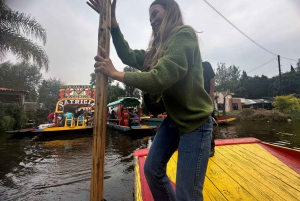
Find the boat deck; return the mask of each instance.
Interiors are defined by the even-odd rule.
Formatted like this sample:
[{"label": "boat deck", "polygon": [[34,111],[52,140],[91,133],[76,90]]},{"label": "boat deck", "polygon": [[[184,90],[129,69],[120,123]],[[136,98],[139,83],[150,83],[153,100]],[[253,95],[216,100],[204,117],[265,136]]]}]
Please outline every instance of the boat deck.
[{"label": "boat deck", "polygon": [[[204,201],[241,200],[282,200],[295,201],[300,199],[300,152],[295,150],[280,147],[264,143],[254,138],[243,138],[232,140],[216,140],[215,156],[210,158],[206,175],[203,192]],[[144,149],[135,152],[135,165],[136,187],[135,197],[137,201],[149,201],[153,199],[143,173],[143,167],[148,150]],[[177,152],[175,152],[168,164],[167,173],[174,186],[176,186],[176,178]]]}]

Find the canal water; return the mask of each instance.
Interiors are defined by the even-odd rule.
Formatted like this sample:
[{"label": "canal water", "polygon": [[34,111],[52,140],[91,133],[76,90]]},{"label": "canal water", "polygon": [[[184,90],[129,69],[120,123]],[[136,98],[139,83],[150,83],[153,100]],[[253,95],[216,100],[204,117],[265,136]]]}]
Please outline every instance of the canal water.
[{"label": "canal water", "polygon": [[[16,138],[4,133],[0,134],[0,200],[33,201],[53,200],[76,201],[89,201],[92,154],[92,133],[70,134],[71,133],[58,136],[44,137],[34,140],[28,137]],[[134,177],[133,152],[136,150],[149,147],[152,141],[154,136],[150,136],[133,138],[112,130],[108,130],[106,137],[106,157],[104,185],[104,196],[107,201],[130,201],[134,200]],[[300,150],[300,123],[294,123],[247,122],[236,122],[232,124],[224,126],[214,127],[214,137],[223,139],[226,138],[255,137],[261,140],[291,148]]]}]

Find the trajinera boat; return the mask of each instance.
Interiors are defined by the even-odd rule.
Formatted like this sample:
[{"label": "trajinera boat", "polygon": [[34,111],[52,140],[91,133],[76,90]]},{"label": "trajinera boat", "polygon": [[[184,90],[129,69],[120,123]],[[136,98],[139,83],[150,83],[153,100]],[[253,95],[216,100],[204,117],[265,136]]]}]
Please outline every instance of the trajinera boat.
[{"label": "trajinera boat", "polygon": [[91,120],[94,112],[95,100],[95,88],[89,85],[61,85],[59,91],[59,99],[56,105],[54,118],[52,123],[42,124],[34,128],[23,129],[11,131],[5,131],[9,134],[26,135],[33,135],[51,133],[60,133],[64,132],[66,133],[86,131],[92,131],[93,128]]},{"label": "trajinera boat", "polygon": [[142,132],[155,132],[155,131],[157,127],[156,125],[142,125],[141,122],[141,103],[137,98],[131,97],[126,97],[110,103],[107,105],[108,109],[108,114],[107,127],[128,133],[139,132],[137,133],[142,134]]},{"label": "trajinera boat", "polygon": [[[216,145],[215,150],[215,155],[209,159],[203,190],[203,196],[205,201],[250,200],[279,200],[298,201],[300,197],[300,151],[263,142],[255,138],[236,138],[234,139],[229,139],[215,140]],[[154,201],[144,175],[144,165],[148,153],[148,149],[143,149],[134,152],[135,178],[135,201]],[[167,174],[174,188],[176,188],[176,172],[178,152],[176,151],[168,162],[167,169]]]}]

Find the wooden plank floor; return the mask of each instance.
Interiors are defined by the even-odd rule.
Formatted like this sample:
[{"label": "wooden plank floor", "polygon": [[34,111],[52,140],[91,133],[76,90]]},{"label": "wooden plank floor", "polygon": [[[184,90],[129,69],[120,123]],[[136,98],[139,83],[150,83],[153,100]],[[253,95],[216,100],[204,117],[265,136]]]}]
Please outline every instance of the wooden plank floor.
[{"label": "wooden plank floor", "polygon": [[280,200],[295,201],[300,199],[300,175],[288,167],[264,149],[258,144],[243,144],[241,145],[219,146],[216,147],[216,153],[214,157],[210,158],[203,191],[205,200],[271,200],[269,201]]},{"label": "wooden plank floor", "polygon": [[[203,192],[204,198],[205,201],[246,200],[256,200],[263,201],[267,200],[274,201],[300,201],[300,175],[267,151],[258,143],[253,144],[244,144],[220,146],[216,146],[216,152],[214,157],[210,158],[206,175]],[[138,182],[136,182],[136,200],[153,200],[151,195],[144,195],[150,193],[149,188],[145,184],[144,175],[138,175]],[[176,172],[177,152],[175,152],[168,164],[167,173],[171,181],[175,183],[176,179]],[[136,165],[136,174],[142,170],[145,157],[140,161],[138,167]],[[139,184],[140,190],[137,188]]]}]

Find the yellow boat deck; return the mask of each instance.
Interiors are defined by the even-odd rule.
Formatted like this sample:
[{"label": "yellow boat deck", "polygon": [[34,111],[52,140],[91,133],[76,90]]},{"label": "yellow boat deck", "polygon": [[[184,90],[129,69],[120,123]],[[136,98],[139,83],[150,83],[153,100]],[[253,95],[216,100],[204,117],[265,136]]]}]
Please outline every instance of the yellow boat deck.
[{"label": "yellow boat deck", "polygon": [[[277,147],[257,141],[258,142],[244,143],[225,144],[215,147],[215,156],[210,158],[206,175],[203,192],[204,201],[247,200],[264,200],[277,201],[281,200],[292,201],[300,201],[300,153],[299,151]],[[152,196],[150,192],[142,171],[144,159],[146,158],[147,151],[145,150],[138,154],[135,153],[135,159],[136,191],[135,197],[137,201],[153,200]],[[176,151],[168,163],[167,170],[167,174],[172,182],[176,185],[176,176],[177,154]]]}]

